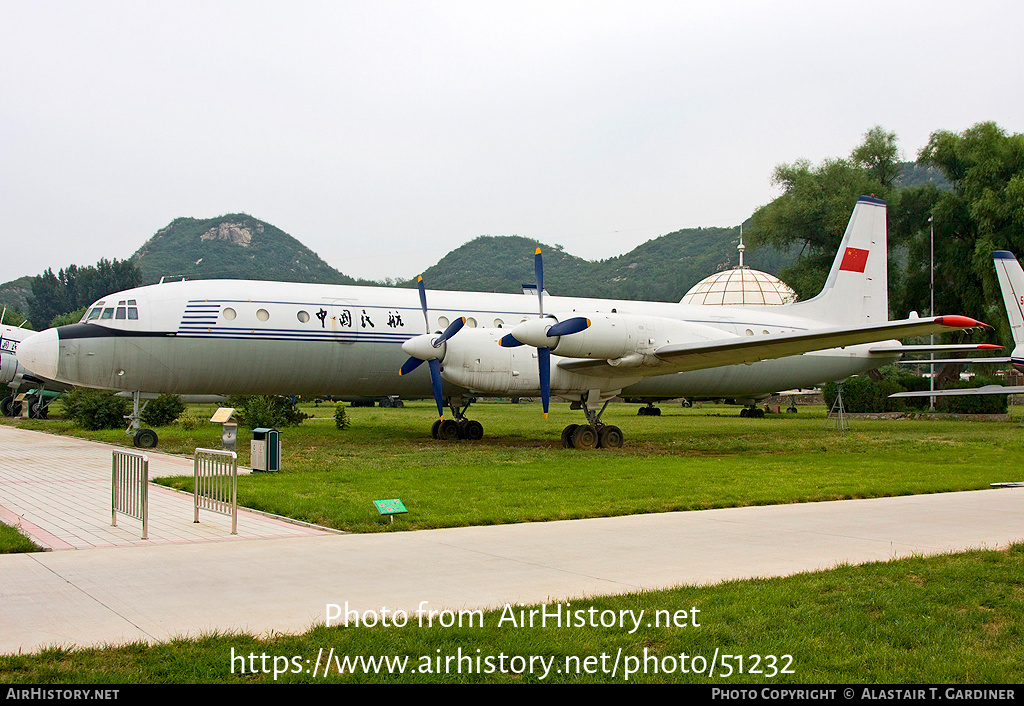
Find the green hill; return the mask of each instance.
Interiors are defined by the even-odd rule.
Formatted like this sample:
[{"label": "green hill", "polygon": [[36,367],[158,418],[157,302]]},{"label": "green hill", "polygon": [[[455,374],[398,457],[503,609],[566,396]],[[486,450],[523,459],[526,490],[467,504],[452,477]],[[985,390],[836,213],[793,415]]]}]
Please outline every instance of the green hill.
[{"label": "green hill", "polygon": [[245,214],[229,214],[210,219],[178,218],[150,238],[130,259],[140,267],[145,284],[155,283],[162,277],[197,279],[263,279],[280,281],[355,284],[356,280],[337,271],[294,238],[276,227]]},{"label": "green hill", "polygon": [[[551,295],[677,301],[697,282],[716,271],[737,266],[739,227],[684,229],[653,239],[623,255],[600,261],[585,260],[553,246],[520,236],[481,236],[453,250],[423,273],[429,289],[520,293],[522,284],[534,282],[534,251],[539,246],[544,252],[545,287]],[[178,218],[155,234],[129,259],[140,268],[144,284],[156,283],[161,277],[199,279],[261,279],[282,281],[374,285],[379,283],[351,278],[327,265],[318,255],[278,228],[246,214],[232,214],[210,219]],[[31,276],[0,285],[0,303],[24,312],[28,310],[26,298],[31,295]],[[747,251],[744,264],[773,273],[795,259],[795,253],[782,254],[764,249]],[[415,287],[415,279],[397,285]]]},{"label": "green hill", "polygon": [[[545,288],[551,295],[665,301],[678,301],[696,283],[715,272],[738,266],[739,227],[731,228],[703,228],[680,230],[646,242],[627,254],[601,261],[588,261],[534,240],[518,236],[481,236],[453,251],[425,271],[423,275],[429,289],[520,293],[522,285],[534,282],[534,250],[540,245],[544,258]],[[743,264],[772,273],[795,259],[796,253],[779,253],[770,249],[746,252]]]}]

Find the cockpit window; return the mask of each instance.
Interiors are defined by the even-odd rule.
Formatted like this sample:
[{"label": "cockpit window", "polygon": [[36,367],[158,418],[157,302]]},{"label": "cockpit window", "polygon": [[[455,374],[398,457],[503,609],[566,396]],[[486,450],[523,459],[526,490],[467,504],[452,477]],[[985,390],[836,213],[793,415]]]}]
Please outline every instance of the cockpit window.
[{"label": "cockpit window", "polygon": [[133,299],[121,300],[117,302],[116,306],[104,306],[105,302],[104,300],[99,301],[94,304],[81,319],[82,323],[92,322],[97,320],[136,321],[139,319],[137,300]]}]

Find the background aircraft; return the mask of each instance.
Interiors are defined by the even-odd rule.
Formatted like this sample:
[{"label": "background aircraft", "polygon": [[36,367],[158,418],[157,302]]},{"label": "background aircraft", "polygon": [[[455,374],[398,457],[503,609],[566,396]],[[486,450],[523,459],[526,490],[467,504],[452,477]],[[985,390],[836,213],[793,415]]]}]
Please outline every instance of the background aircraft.
[{"label": "background aircraft", "polygon": [[0,328],[0,385],[5,385],[10,392],[0,400],[0,412],[5,416],[18,416],[22,411],[23,402],[16,398],[24,390],[32,393],[23,401],[29,406],[28,412],[31,418],[46,419],[48,403],[56,396],[47,393],[66,391],[70,386],[32,374],[20,364],[17,355],[17,346],[22,341],[36,332],[27,329],[2,324]]},{"label": "background aircraft", "polygon": [[[18,348],[25,365],[42,375],[72,384],[135,392],[164,392],[182,394],[299,394],[434,397],[441,417],[432,430],[437,438],[479,438],[484,430],[464,414],[476,396],[540,396],[546,415],[552,394],[583,410],[587,422],[566,427],[561,438],[567,447],[618,447],[624,442],[621,429],[601,422],[604,405],[614,397],[730,397],[813,385],[867,371],[898,358],[898,353],[873,353],[868,343],[982,325],[967,317],[951,316],[888,321],[885,203],[872,197],[859,198],[822,293],[808,301],[773,307],[726,307],[544,296],[542,256],[535,254],[536,295],[432,291],[389,288],[214,280],[163,283],[113,294],[95,303],[79,324],[50,329],[26,339]],[[443,419],[445,401],[456,418]]]},{"label": "background aircraft", "polygon": [[[959,362],[1011,363],[1016,369],[1024,371],[1024,271],[1014,255],[1007,251],[993,251],[993,258],[1001,291],[1006,309],[1014,342],[1014,348],[1009,358],[979,358],[965,359]],[[1024,394],[1024,386],[989,385],[977,388],[896,393],[889,397],[925,397],[991,395],[1002,394]]]}]

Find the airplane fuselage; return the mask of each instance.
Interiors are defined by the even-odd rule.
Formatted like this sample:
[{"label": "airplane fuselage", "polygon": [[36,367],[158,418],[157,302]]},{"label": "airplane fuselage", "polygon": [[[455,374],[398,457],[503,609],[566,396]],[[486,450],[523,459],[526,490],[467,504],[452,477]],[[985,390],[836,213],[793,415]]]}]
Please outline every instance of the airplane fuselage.
[{"label": "airplane fuselage", "polygon": [[[401,377],[396,372],[407,357],[400,344],[426,331],[415,289],[218,280],[163,283],[121,292],[94,306],[83,323],[59,328],[57,370],[48,371],[57,379],[97,388],[192,394],[298,394],[427,397],[432,393],[426,369]],[[539,389],[535,347],[501,348],[497,342],[508,329],[538,316],[535,297],[512,294],[430,291],[430,331],[443,329],[451,320],[464,315],[468,322],[444,361],[447,394],[536,396]],[[743,365],[733,365],[667,375],[602,378],[559,369],[557,348],[552,359],[552,394],[568,395],[600,388],[635,397],[726,397],[760,394],[844,378],[895,360],[898,354],[870,354],[868,344]],[[545,310],[561,319],[573,315],[616,314],[643,321],[683,322],[705,338],[753,336],[822,328],[829,324],[786,314],[783,307],[714,307],[652,302],[546,297]],[[677,331],[657,331],[658,325],[649,323],[625,332],[632,351],[678,342]]]}]

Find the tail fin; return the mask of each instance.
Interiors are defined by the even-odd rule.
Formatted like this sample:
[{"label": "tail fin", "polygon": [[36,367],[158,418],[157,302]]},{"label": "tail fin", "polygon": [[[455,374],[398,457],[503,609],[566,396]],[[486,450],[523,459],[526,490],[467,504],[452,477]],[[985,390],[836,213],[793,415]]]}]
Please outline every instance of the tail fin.
[{"label": "tail fin", "polygon": [[888,321],[887,246],[886,202],[874,197],[861,196],[857,202],[824,287],[818,295],[806,301],[789,305],[794,314],[810,318],[830,321],[838,325],[882,323]]},{"label": "tail fin", "polygon": [[994,251],[993,256],[996,272],[1010,324],[1015,347],[1011,354],[1011,363],[1016,367],[1024,367],[1024,271],[1014,255],[1007,251]]}]

